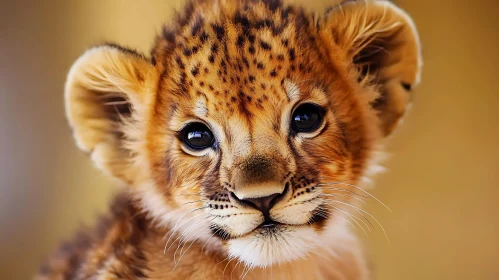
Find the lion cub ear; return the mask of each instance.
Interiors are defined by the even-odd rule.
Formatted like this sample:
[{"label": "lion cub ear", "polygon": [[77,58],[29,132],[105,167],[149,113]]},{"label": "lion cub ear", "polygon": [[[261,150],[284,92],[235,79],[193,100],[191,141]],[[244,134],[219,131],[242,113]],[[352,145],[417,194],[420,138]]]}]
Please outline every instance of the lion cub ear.
[{"label": "lion cub ear", "polygon": [[411,89],[419,82],[422,63],[419,38],[413,23],[407,14],[388,1],[375,1],[371,0],[353,1],[349,0],[329,11],[320,26],[320,36],[327,46],[329,59],[346,59],[347,63],[353,66],[358,80],[364,85],[374,85],[379,95],[370,103],[377,112],[382,132],[386,135],[390,134],[404,113],[411,100]]},{"label": "lion cub ear", "polygon": [[156,69],[146,58],[136,52],[114,45],[106,45],[93,48],[85,52],[73,65],[69,72],[65,87],[65,99],[66,113],[78,147],[89,154],[97,167],[119,180],[129,183],[133,180],[132,159],[133,153],[128,145],[133,139],[131,131],[145,114],[145,109],[151,98],[155,93],[158,76]]}]

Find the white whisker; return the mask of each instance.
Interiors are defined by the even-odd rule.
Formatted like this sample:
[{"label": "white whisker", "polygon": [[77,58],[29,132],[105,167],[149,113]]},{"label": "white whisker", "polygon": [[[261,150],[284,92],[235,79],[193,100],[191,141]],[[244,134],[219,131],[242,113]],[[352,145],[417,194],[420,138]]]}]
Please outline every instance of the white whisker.
[{"label": "white whisker", "polygon": [[361,188],[353,184],[346,183],[341,181],[337,182],[334,182],[322,183],[318,185],[335,185],[340,184],[356,188],[357,189],[367,195],[374,199],[381,204],[387,209],[391,212],[393,211],[381,201],[373,195]]},{"label": "white whisker", "polygon": [[381,228],[389,244],[390,244],[390,242],[387,234],[384,228],[381,224],[376,218],[366,211],[359,208],[350,204],[340,201],[336,200],[334,202],[340,203],[358,210],[366,214],[375,220],[377,223]]}]

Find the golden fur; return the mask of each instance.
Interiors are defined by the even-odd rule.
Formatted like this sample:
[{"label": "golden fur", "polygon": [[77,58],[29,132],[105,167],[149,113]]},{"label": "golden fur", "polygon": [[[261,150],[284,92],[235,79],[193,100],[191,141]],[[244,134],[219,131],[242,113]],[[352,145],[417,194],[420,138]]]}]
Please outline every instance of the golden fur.
[{"label": "golden fur", "polygon": [[[111,214],[100,222],[97,230],[83,232],[73,241],[65,245],[43,267],[37,279],[228,279],[232,278],[259,279],[370,279],[370,274],[356,237],[349,231],[350,221],[357,223],[354,216],[362,190],[356,186],[372,173],[381,140],[391,132],[404,114],[410,101],[412,87],[418,83],[421,65],[419,41],[413,23],[403,11],[386,1],[347,1],[331,8],[322,16],[316,16],[298,7],[284,5],[278,0],[197,0],[189,3],[172,24],[158,36],[150,58],[117,45],[104,45],[90,49],[77,60],[69,72],[65,90],[67,115],[78,146],[90,155],[96,166],[125,186],[123,192],[113,204]],[[324,108],[324,121],[315,133],[292,133],[289,123],[293,110],[302,103],[314,103]],[[188,150],[177,134],[191,121],[203,122],[211,129],[216,139],[215,147],[199,151]],[[262,212],[239,203],[232,198],[234,194],[241,198],[262,197],[281,192],[282,197],[269,212],[271,219],[281,224],[272,229],[258,227],[264,220]]]}]

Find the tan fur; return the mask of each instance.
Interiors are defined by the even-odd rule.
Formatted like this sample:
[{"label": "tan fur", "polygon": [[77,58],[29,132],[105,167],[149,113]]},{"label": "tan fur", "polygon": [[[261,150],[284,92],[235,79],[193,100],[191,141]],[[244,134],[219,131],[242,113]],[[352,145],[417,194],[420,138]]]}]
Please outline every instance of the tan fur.
[{"label": "tan fur", "polygon": [[[189,3],[183,12],[158,36],[151,59],[113,44],[90,49],[76,61],[68,75],[65,92],[67,114],[78,146],[90,155],[96,166],[127,187],[114,203],[110,215],[100,223],[97,230],[84,232],[62,248],[43,268],[37,279],[237,279],[370,279],[370,274],[357,239],[348,229],[358,205],[358,187],[363,177],[372,175],[372,164],[384,135],[390,134],[406,110],[411,98],[409,90],[418,83],[421,64],[420,49],[416,31],[408,16],[388,1],[349,1],[328,10],[324,16],[316,17],[300,8],[284,5],[276,0],[198,0]],[[298,104],[315,103],[324,109],[324,120],[316,131],[309,133],[295,133],[290,130],[291,114]],[[185,147],[177,135],[191,121],[203,122],[211,129],[216,139],[215,147],[195,152]],[[272,229],[256,228],[265,220],[262,212],[232,199],[233,194],[241,199],[267,196],[285,191],[269,213],[270,218],[280,224]]]}]

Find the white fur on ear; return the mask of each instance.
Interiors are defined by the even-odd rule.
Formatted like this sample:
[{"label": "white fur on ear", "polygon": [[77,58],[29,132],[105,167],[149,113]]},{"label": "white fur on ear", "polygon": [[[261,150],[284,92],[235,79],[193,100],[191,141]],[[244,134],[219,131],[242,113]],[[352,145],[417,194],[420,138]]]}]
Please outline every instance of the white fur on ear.
[{"label": "white fur on ear", "polygon": [[345,61],[352,66],[352,70],[363,87],[374,89],[378,94],[373,102],[373,107],[377,111],[383,133],[387,135],[391,133],[401,117],[405,114],[407,107],[411,100],[410,91],[419,83],[422,64],[421,47],[417,31],[412,20],[405,12],[388,1],[364,0],[366,1],[348,1],[334,8],[327,14],[320,27],[320,38],[327,48],[330,59],[334,61]]},{"label": "white fur on ear", "polygon": [[116,178],[127,182],[131,180],[129,176],[129,165],[130,151],[126,142],[138,137],[129,133],[134,130],[129,128],[139,121],[139,117],[145,112],[150,99],[154,96],[158,75],[156,70],[152,64],[142,56],[132,51],[116,46],[105,45],[93,48],[87,51],[74,63],[69,72],[65,86],[65,97],[66,113],[78,147],[84,151],[90,153],[93,160],[97,167]]}]

